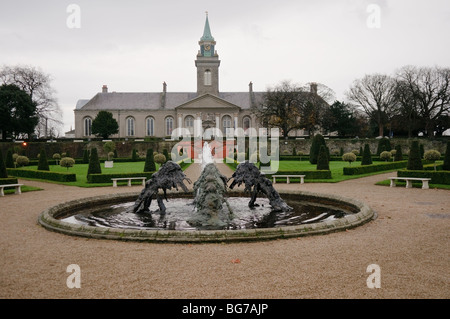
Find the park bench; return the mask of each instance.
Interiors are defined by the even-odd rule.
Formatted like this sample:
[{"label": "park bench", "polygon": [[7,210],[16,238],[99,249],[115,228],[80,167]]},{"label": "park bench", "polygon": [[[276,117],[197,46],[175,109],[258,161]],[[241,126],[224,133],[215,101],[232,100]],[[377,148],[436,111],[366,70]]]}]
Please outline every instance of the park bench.
[{"label": "park bench", "polygon": [[128,186],[131,186],[131,180],[142,180],[142,185],[145,186],[146,177],[124,177],[122,178],[112,178],[113,183],[113,187],[117,187],[117,181],[127,180],[128,182]]},{"label": "park bench", "polygon": [[426,178],[408,177],[390,177],[390,187],[396,187],[395,180],[405,180],[406,182],[406,188],[412,188],[412,182],[415,181],[422,181],[422,189],[429,189],[429,185],[428,182],[432,179],[430,178]]},{"label": "park bench", "polygon": [[286,178],[288,185],[290,182],[290,178],[300,178],[300,183],[302,184],[304,183],[304,179],[305,175],[272,175],[273,180],[273,184],[277,183],[276,182],[276,178]]},{"label": "park bench", "polygon": [[23,184],[2,184],[4,185],[0,185],[0,196],[4,196],[4,188],[9,187],[15,187],[15,194],[21,194],[21,186],[23,186]]}]

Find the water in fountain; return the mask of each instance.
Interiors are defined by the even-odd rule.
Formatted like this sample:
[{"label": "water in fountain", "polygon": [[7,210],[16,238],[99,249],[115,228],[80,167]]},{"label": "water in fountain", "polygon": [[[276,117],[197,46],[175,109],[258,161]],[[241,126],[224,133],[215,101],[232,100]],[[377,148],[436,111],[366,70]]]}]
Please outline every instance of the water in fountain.
[{"label": "water in fountain", "polygon": [[210,145],[206,142],[204,142],[204,145],[202,151],[202,171],[203,171],[207,164],[213,163],[214,161],[212,155],[212,151]]}]

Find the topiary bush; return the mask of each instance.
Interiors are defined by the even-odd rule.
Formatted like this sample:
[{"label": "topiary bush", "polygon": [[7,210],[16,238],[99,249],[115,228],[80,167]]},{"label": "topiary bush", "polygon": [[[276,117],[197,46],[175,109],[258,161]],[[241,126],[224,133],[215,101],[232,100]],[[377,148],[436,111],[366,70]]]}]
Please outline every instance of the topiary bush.
[{"label": "topiary bush", "polygon": [[423,165],[421,159],[419,143],[418,141],[413,141],[411,145],[409,155],[407,169],[410,170],[421,170],[423,169]]},{"label": "topiary bush", "polygon": [[75,163],[75,160],[73,158],[67,157],[63,157],[65,158],[62,158],[60,162],[60,166],[63,167],[67,168],[67,170],[71,167],[73,167]]},{"label": "topiary bush", "polygon": [[435,161],[440,159],[441,155],[437,150],[429,150],[424,153],[424,159],[428,161],[431,161],[434,165],[434,169],[436,172],[436,163]]},{"label": "topiary bush", "polygon": [[165,163],[166,161],[166,157],[162,154],[158,153],[158,154],[154,156],[154,161],[159,164],[161,165]]},{"label": "topiary bush", "polygon": [[356,155],[353,153],[346,153],[342,156],[342,160],[350,163],[349,164],[350,166],[352,162],[356,161]]},{"label": "topiary bush", "polygon": [[381,138],[378,143],[377,152],[378,157],[383,151],[390,151],[392,148],[390,142],[391,141],[387,138]]},{"label": "topiary bush", "polygon": [[394,161],[402,161],[403,159],[402,149],[400,145],[396,145],[395,148],[396,152],[394,157]]},{"label": "topiary bush", "polygon": [[60,161],[61,157],[59,153],[54,153],[56,154],[53,154],[52,158],[55,160],[57,166],[59,163],[59,159]]},{"label": "topiary bush", "polygon": [[372,159],[370,151],[370,147],[369,144],[365,144],[362,156],[362,160],[361,165],[371,165],[372,163]]},{"label": "topiary bush", "polygon": [[329,163],[327,151],[326,147],[323,145],[321,145],[320,148],[318,156],[317,165],[317,170],[329,170]]},{"label": "topiary bush", "polygon": [[100,174],[102,173],[100,163],[98,156],[97,150],[96,148],[92,148],[90,153],[90,157],[87,175],[94,174]]},{"label": "topiary bush", "polygon": [[444,158],[443,167],[442,169],[445,170],[449,170],[450,172],[450,141],[448,142],[447,142],[445,154]]},{"label": "topiary bush", "polygon": [[137,150],[135,149],[132,150],[132,155],[131,160],[134,161],[138,161],[139,159],[139,155],[138,157]]},{"label": "topiary bush", "polygon": [[0,152],[0,178],[8,178],[8,175],[6,169],[5,161],[3,159],[3,155],[1,149]]},{"label": "topiary bush", "polygon": [[6,168],[15,168],[15,160],[14,162],[13,154],[11,150],[8,150],[6,156],[5,164]]},{"label": "topiary bush", "polygon": [[384,151],[380,153],[380,159],[386,161],[390,160],[392,156],[390,151]]},{"label": "topiary bush", "polygon": [[144,168],[144,172],[152,172],[156,171],[156,167],[154,159],[153,150],[154,149],[148,149],[146,154],[146,158]]},{"label": "topiary bush", "polygon": [[48,171],[50,170],[49,167],[47,159],[47,155],[46,154],[45,149],[41,149],[39,159],[38,166],[38,170],[43,170]]},{"label": "topiary bush", "polygon": [[89,162],[89,158],[90,154],[88,149],[85,149],[83,152],[83,158],[82,162],[85,164],[88,164]]},{"label": "topiary bush", "polygon": [[309,160],[311,164],[317,164],[318,156],[320,150],[320,146],[322,145],[326,146],[325,140],[323,136],[320,134],[316,134],[313,138],[312,143],[310,149],[310,158]]},{"label": "topiary bush", "polygon": [[17,156],[16,161],[16,163],[19,167],[28,165],[29,164],[29,160],[28,157],[24,156]]}]

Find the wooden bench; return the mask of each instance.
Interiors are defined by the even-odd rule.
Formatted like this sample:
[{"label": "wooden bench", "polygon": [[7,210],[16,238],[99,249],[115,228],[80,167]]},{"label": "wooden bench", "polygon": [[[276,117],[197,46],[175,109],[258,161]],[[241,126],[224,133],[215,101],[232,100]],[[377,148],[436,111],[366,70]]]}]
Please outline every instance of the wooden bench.
[{"label": "wooden bench", "polygon": [[396,187],[395,180],[405,180],[406,182],[406,188],[412,188],[412,181],[422,181],[422,189],[429,189],[429,184],[428,184],[431,179],[432,178],[423,178],[405,177],[390,177],[390,187]]},{"label": "wooden bench", "polygon": [[276,182],[276,178],[280,177],[281,178],[286,178],[287,180],[287,184],[291,183],[290,182],[290,178],[300,178],[300,183],[302,184],[304,183],[304,179],[305,175],[272,175],[273,180],[273,184],[277,183]]},{"label": "wooden bench", "polygon": [[131,180],[142,180],[142,185],[145,186],[146,177],[126,177],[122,178],[112,178],[113,183],[113,187],[117,187],[117,181],[128,180],[128,186],[131,186]]},{"label": "wooden bench", "polygon": [[15,187],[15,194],[21,194],[21,186],[23,186],[23,184],[2,184],[4,185],[0,185],[0,196],[4,196],[4,188],[9,187]]}]

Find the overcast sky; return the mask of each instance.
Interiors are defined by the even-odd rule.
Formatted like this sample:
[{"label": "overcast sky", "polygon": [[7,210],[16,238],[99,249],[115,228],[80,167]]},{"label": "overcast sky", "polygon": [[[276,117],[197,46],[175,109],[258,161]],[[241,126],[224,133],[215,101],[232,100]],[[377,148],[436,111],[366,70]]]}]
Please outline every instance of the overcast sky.
[{"label": "overcast sky", "polygon": [[[221,91],[248,91],[248,82],[253,81],[255,91],[261,91],[284,80],[300,84],[311,82],[322,83],[335,91],[337,100],[345,100],[345,92],[354,80],[370,73],[394,74],[397,69],[405,65],[432,66],[436,65],[450,67],[450,0],[413,1],[409,0],[220,0],[159,1],[149,0],[108,1],[98,0],[70,0],[8,1],[0,0],[0,66],[29,65],[38,67],[53,77],[52,85],[57,91],[56,97],[63,112],[64,126],[60,132],[68,131],[74,124],[73,110],[78,99],[91,99],[105,83],[112,92],[161,92],[164,80],[171,92],[196,92],[196,71],[194,63],[205,23],[205,11],[209,11],[209,22],[221,63],[219,84]],[[80,7],[80,27],[70,28],[75,12],[66,10],[71,3]]]}]

